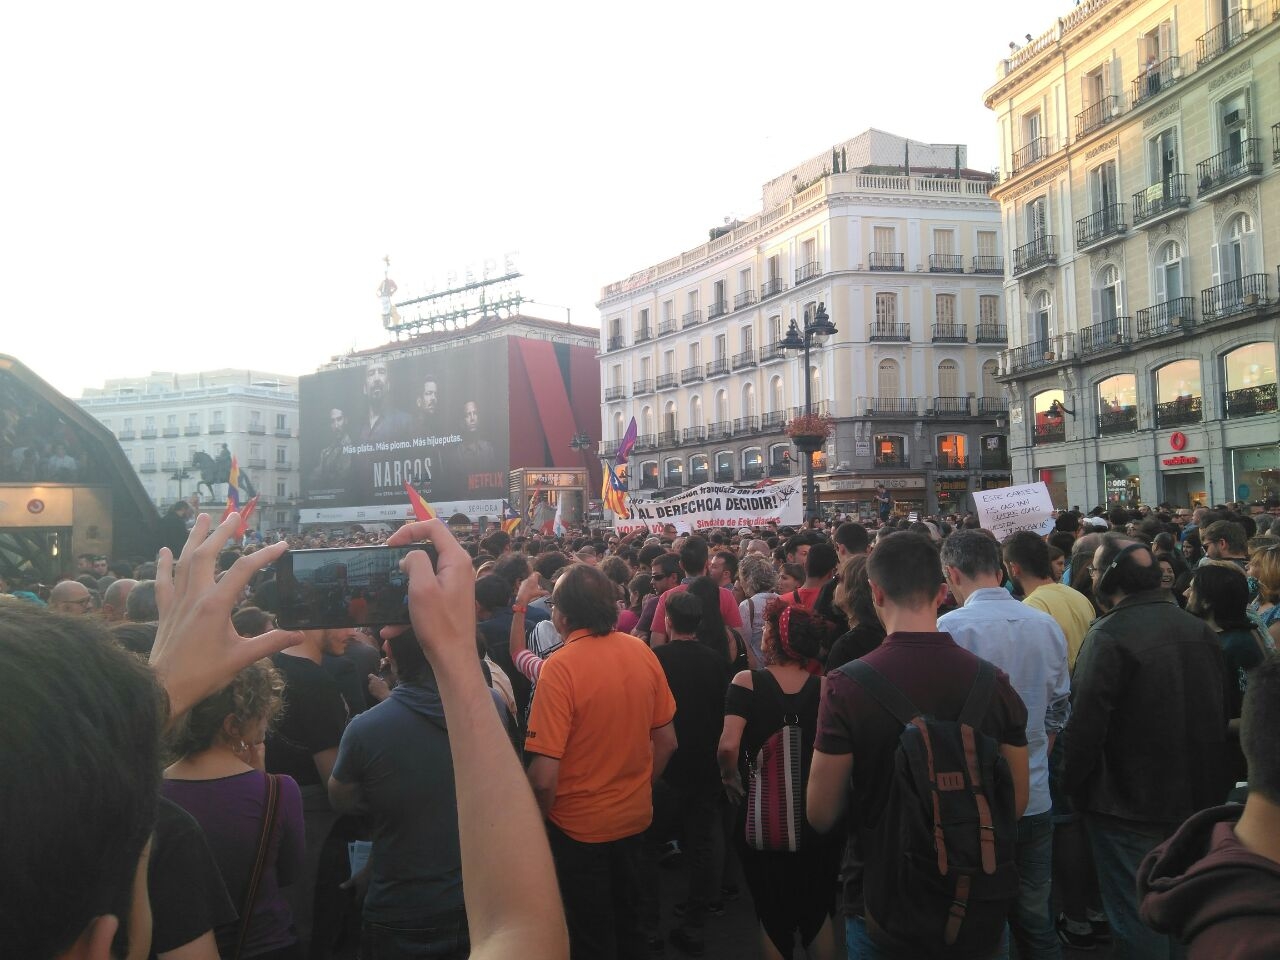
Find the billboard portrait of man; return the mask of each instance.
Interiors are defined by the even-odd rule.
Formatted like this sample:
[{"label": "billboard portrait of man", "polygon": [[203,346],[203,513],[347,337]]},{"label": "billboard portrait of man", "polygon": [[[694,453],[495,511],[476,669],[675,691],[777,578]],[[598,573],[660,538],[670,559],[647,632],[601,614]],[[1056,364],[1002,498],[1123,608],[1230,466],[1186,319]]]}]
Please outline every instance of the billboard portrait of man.
[{"label": "billboard portrait of man", "polygon": [[362,429],[361,440],[365,442],[388,441],[408,438],[412,432],[413,424],[408,414],[394,407],[391,392],[391,381],[388,362],[385,358],[374,358],[367,363],[364,370],[364,393],[367,403],[367,420]]},{"label": "billboard portrait of man", "polygon": [[312,474],[310,488],[315,490],[328,489],[345,489],[350,485],[352,478],[353,457],[345,450],[352,445],[344,410],[335,407],[329,411],[330,436],[328,445],[321,450],[317,464]]},{"label": "billboard portrait of man", "polygon": [[[466,401],[463,406],[462,443],[457,454],[459,470],[468,480],[468,485],[474,488],[477,484],[471,479],[480,474],[492,474],[500,469],[493,444],[484,435],[487,431],[481,431],[481,416],[478,402],[472,399]],[[485,486],[501,487],[501,477],[495,484],[487,476],[481,483]]]}]

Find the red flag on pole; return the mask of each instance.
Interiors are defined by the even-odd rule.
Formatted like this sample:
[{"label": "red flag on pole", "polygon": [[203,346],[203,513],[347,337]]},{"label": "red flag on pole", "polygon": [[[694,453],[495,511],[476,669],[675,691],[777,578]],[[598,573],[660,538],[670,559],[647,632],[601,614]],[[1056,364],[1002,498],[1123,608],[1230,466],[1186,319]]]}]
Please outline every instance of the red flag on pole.
[{"label": "red flag on pole", "polygon": [[435,519],[436,513],[415,488],[406,480],[403,485],[409,498],[416,519],[420,521]]}]

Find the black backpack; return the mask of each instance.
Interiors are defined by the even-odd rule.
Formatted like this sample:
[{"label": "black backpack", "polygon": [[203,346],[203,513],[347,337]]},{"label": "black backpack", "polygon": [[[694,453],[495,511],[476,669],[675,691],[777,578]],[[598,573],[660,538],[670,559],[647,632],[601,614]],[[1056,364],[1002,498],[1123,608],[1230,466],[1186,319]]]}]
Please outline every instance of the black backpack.
[{"label": "black backpack", "polygon": [[989,955],[1001,942],[1009,909],[1019,891],[1015,857],[1017,817],[1011,773],[996,741],[980,729],[997,680],[994,666],[983,660],[958,720],[928,718],[893,684],[866,662],[857,659],[839,668],[902,724],[886,804],[878,822],[865,823],[860,836],[865,857],[864,886],[867,925],[873,941],[908,956],[954,958]]}]

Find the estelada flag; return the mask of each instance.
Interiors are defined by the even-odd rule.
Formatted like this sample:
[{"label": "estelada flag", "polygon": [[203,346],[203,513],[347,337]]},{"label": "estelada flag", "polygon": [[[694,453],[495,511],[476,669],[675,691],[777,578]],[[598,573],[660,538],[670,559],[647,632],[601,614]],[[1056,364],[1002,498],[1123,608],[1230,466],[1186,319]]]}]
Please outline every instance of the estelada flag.
[{"label": "estelada flag", "polygon": [[511,506],[509,501],[503,500],[503,518],[500,525],[501,530],[509,535],[513,535],[516,530],[522,525],[522,519],[516,511]]},{"label": "estelada flag", "polygon": [[620,518],[625,518],[629,515],[628,498],[625,477],[627,469],[626,465],[617,466],[604,462],[605,472],[602,493],[602,498],[606,507]]},{"label": "estelada flag", "polygon": [[420,521],[435,519],[436,513],[415,488],[406,480],[403,485],[409,498],[416,519]]}]

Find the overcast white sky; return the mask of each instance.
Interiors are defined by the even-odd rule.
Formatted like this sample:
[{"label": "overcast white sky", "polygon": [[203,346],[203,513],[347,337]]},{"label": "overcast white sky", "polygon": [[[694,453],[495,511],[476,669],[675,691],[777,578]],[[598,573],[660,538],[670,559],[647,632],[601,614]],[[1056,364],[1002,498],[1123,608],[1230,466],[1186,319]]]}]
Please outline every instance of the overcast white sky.
[{"label": "overcast white sky", "polygon": [[[599,326],[594,304],[602,285],[705,241],[708,227],[759,210],[761,183],[871,126],[929,142],[967,142],[971,167],[995,165],[995,122],[980,100],[1011,40],[1039,34],[1070,8],[1070,0],[988,0],[984,3],[734,2],[651,3],[375,2],[361,3],[10,3],[0,15],[0,131],[0,352],[12,353],[71,397],[109,377],[238,366],[302,375],[339,352],[384,342],[375,292],[389,253],[400,299],[421,292],[430,280],[515,250],[526,297],[571,308],[573,322]],[[564,319],[565,310],[531,307],[528,312]]]}]

